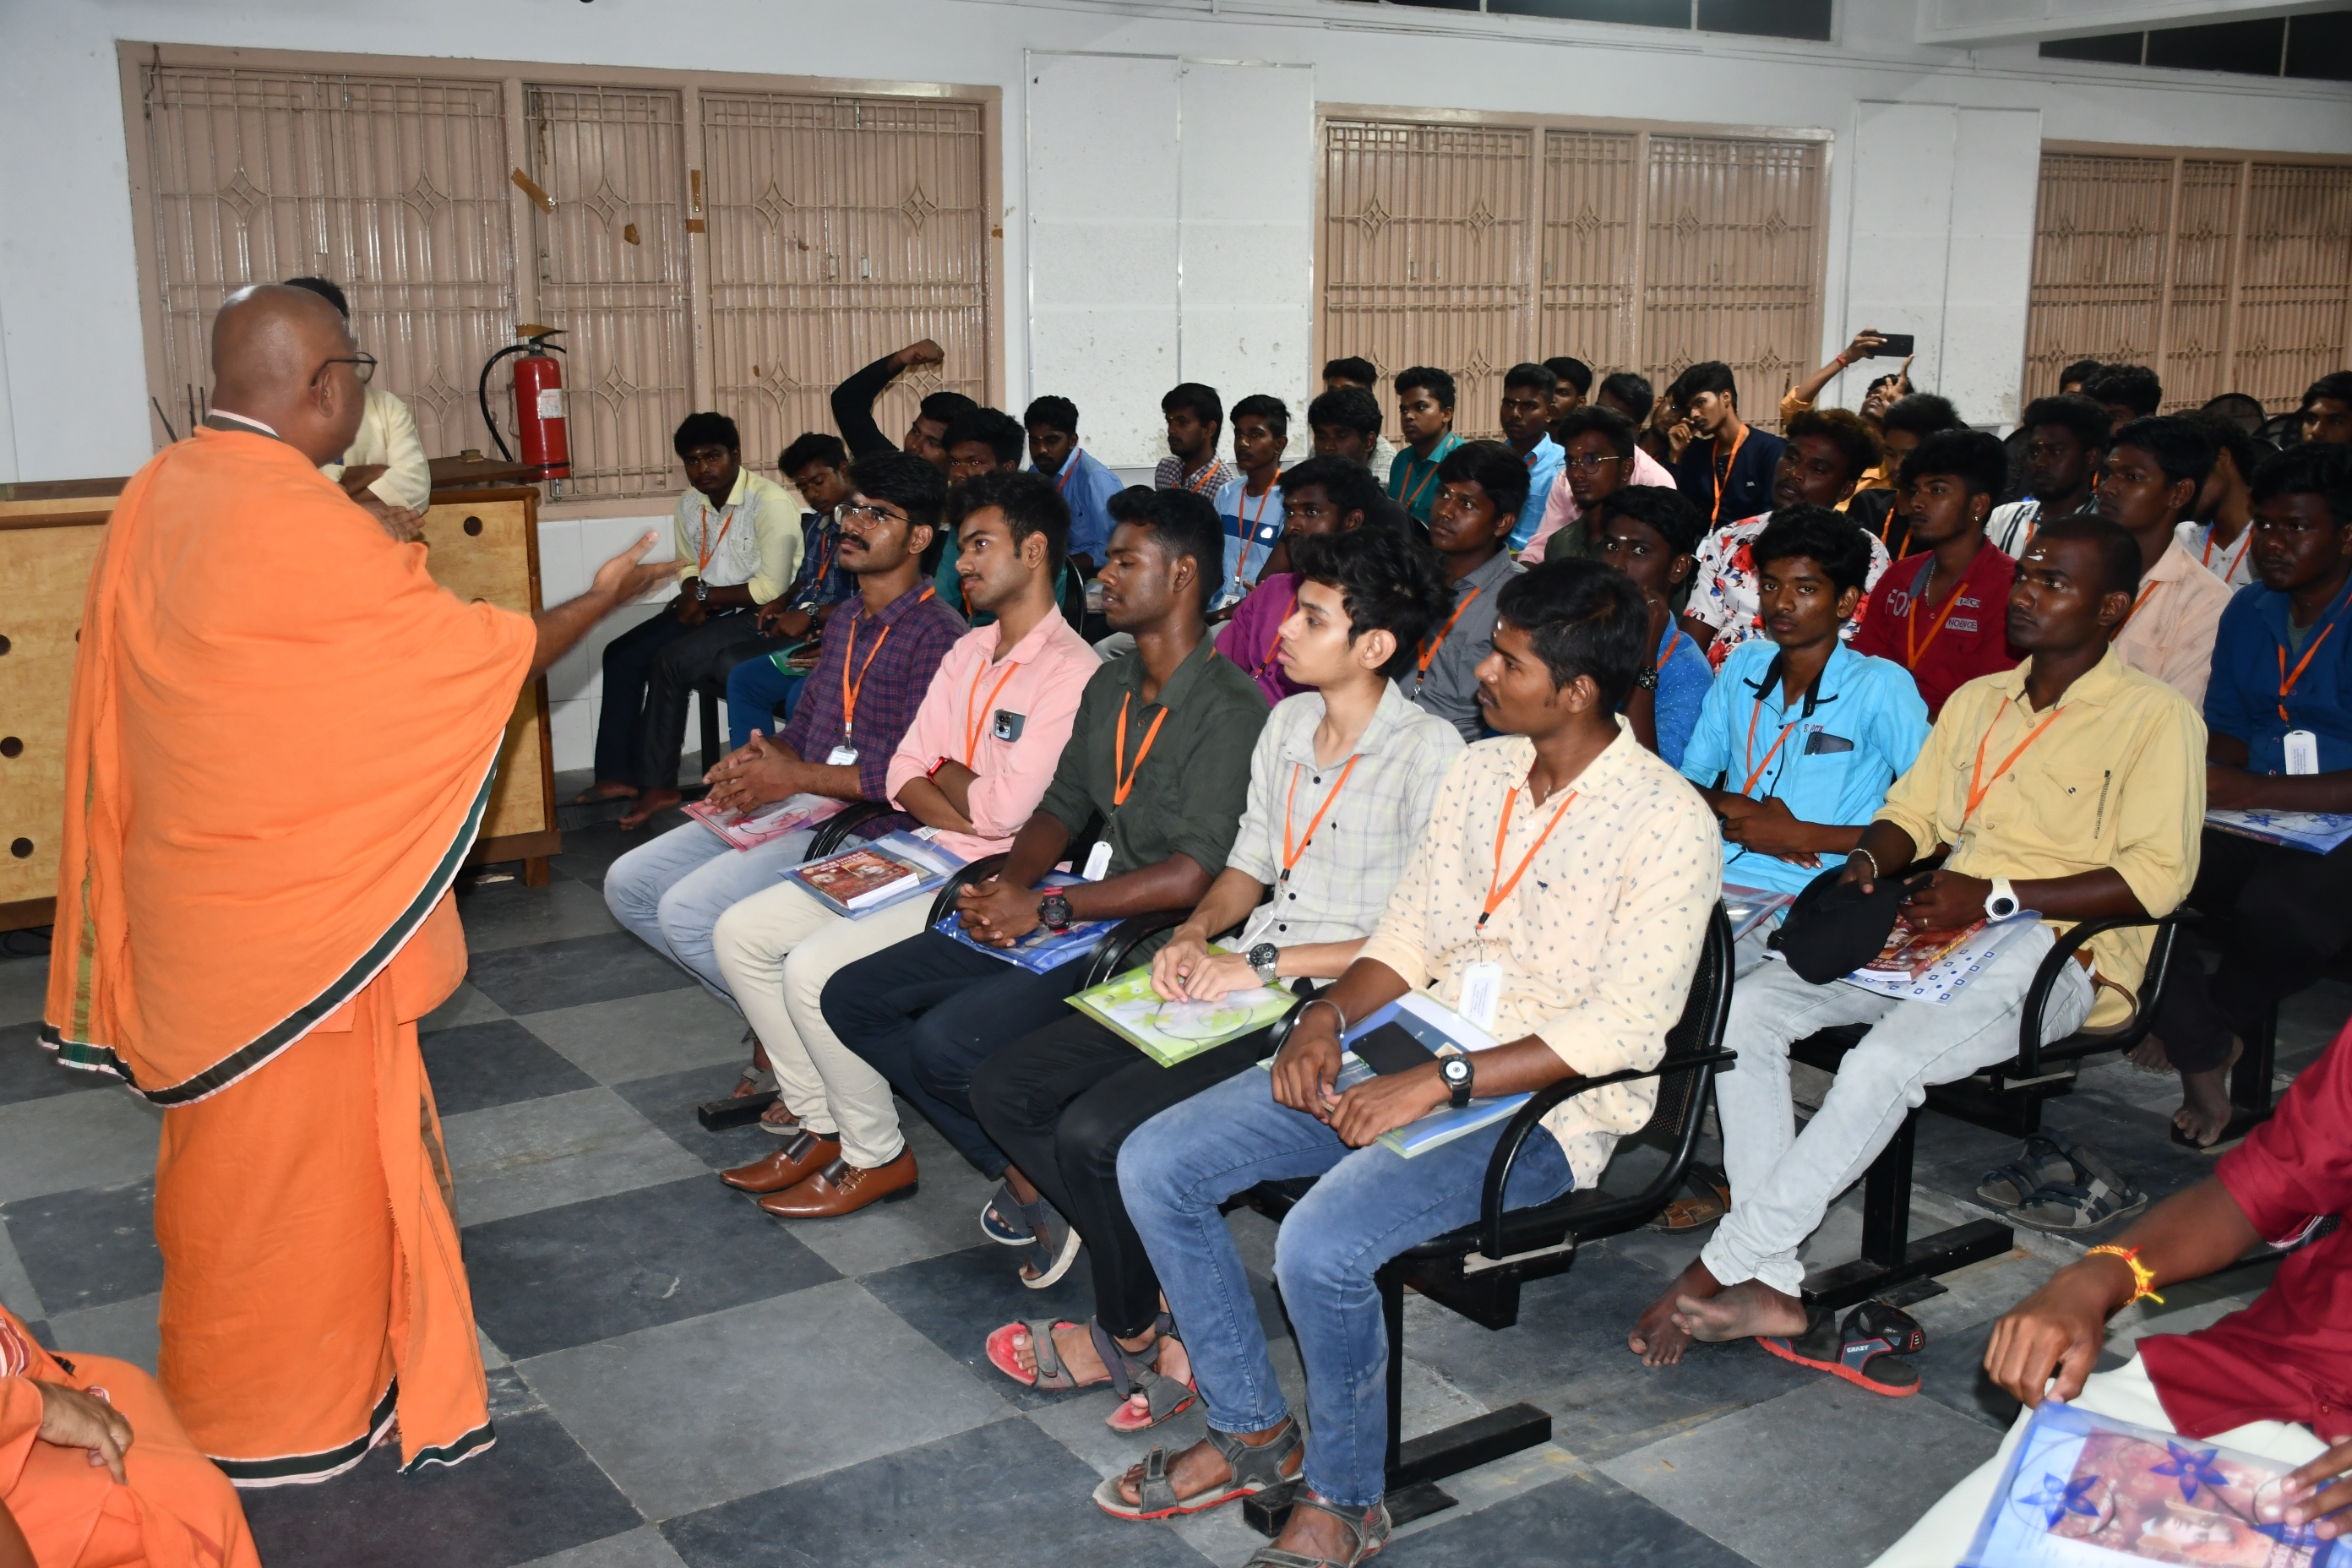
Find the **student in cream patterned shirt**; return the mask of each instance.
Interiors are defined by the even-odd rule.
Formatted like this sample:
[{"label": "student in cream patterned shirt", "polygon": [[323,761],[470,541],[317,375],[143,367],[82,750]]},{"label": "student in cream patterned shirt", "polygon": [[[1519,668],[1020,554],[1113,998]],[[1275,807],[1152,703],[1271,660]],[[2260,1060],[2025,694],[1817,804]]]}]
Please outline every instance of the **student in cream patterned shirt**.
[{"label": "student in cream patterned shirt", "polygon": [[[1542,564],[1501,587],[1493,650],[1477,669],[1481,713],[1501,737],[1470,746],[1449,769],[1421,840],[1358,959],[1333,989],[1307,1003],[1267,1074],[1247,1071],[1163,1112],[1131,1134],[1118,1162],[1121,1194],[1181,1331],[1211,1434],[1202,1443],[1103,1483],[1095,1500],[1111,1514],[1139,1518],[1210,1506],[1269,1468],[1286,1475],[1301,1447],[1306,1490],[1276,1545],[1308,1559],[1354,1562],[1386,1537],[1383,1461],[1388,1436],[1376,1269],[1411,1247],[1475,1219],[1501,1121],[1404,1158],[1377,1139],[1447,1106],[1452,1091],[1436,1059],[1338,1089],[1340,1031],[1412,990],[1460,1011],[1502,1043],[1471,1056],[1466,1094],[1481,1099],[1533,1090],[1568,1076],[1656,1067],[1686,997],[1720,889],[1720,838],[1711,812],[1677,773],[1638,743],[1615,715],[1628,690],[1651,668],[1648,611],[1629,580],[1594,562]],[[1611,1087],[1566,1100],[1520,1150],[1505,1201],[1522,1208],[1597,1183],[1617,1139],[1642,1127],[1655,1101],[1654,1081]],[[1257,1181],[1318,1177],[1282,1226],[1275,1265],[1306,1372],[1308,1407],[1303,1436],[1278,1385],[1244,1267],[1217,1205]]]}]

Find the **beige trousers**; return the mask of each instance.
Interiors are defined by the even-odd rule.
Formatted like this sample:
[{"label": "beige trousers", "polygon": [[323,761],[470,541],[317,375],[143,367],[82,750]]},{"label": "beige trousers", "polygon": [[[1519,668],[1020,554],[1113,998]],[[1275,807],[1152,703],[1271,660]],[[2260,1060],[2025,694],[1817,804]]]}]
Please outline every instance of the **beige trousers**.
[{"label": "beige trousers", "polygon": [[715,924],[712,941],[715,960],[735,1000],[762,1044],[777,1078],[782,1099],[806,1128],[841,1139],[844,1160],[866,1170],[887,1164],[905,1148],[888,1081],[845,1045],[825,1023],[819,1005],[824,984],[840,968],[923,931],[933,895],[919,895],[853,921],[836,914],[796,884],[786,880],[729,906]]}]

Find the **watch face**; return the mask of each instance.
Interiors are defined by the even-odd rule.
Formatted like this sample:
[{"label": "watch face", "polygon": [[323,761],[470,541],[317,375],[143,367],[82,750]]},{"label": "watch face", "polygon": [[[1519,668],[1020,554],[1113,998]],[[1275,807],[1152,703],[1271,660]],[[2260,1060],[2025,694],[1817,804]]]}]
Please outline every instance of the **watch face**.
[{"label": "watch face", "polygon": [[1263,970],[1276,964],[1278,959],[1278,949],[1271,942],[1261,942],[1251,947],[1245,956],[1247,963],[1255,969]]},{"label": "watch face", "polygon": [[1448,1084],[1457,1085],[1469,1079],[1471,1070],[1467,1062],[1457,1057],[1452,1057],[1444,1061],[1441,1069],[1442,1076]]}]

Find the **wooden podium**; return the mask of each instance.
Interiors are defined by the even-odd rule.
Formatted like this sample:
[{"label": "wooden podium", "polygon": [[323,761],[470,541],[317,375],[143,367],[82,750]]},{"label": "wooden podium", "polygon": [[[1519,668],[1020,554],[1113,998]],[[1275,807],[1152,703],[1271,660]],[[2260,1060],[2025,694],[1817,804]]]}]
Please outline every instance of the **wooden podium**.
[{"label": "wooden podium", "polygon": [[[0,931],[46,925],[53,919],[64,773],[64,749],[74,655],[86,583],[106,521],[123,479],[0,487]],[[436,492],[423,533],[434,577],[459,595],[529,615],[541,606],[534,488],[463,488]],[[548,858],[561,851],[553,791],[548,696],[543,677],[522,690],[509,722],[489,806],[468,865],[521,859],[529,886],[546,885]]]}]

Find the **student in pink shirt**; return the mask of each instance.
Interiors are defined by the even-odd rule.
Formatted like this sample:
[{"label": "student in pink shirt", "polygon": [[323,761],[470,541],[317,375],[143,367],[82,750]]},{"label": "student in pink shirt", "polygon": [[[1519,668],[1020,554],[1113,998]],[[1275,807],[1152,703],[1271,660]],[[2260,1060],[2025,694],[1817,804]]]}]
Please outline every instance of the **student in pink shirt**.
[{"label": "student in pink shirt", "polygon": [[1554,430],[1566,456],[1559,481],[1552,486],[1540,524],[1520,556],[1530,563],[1549,561],[1551,536],[1567,527],[1570,530],[1559,549],[1559,560],[1578,556],[1597,559],[1601,552],[1582,525],[1586,510],[1626,484],[1675,488],[1672,473],[1636,444],[1634,424],[1614,410],[1591,404],[1567,415]]},{"label": "student in pink shirt", "polygon": [[[938,847],[966,861],[1002,851],[1037,807],[1071,732],[1081,696],[1099,660],[1058,612],[1053,589],[1066,552],[1070,513],[1050,480],[1035,473],[992,472],[965,481],[949,493],[945,523],[958,533],[957,574],[971,605],[997,617],[961,637],[944,656],[887,767],[887,794]],[[787,1140],[773,1154],[720,1174],[726,1184],[767,1201],[836,1163],[915,1179],[887,1081],[843,1045],[824,1021],[818,1002],[826,979],[845,965],[922,931],[931,900],[920,895],[851,918],[837,915],[789,878],[729,907],[713,930],[714,953],[777,1073],[780,1100],[761,1125]]]},{"label": "student in pink shirt", "polygon": [[1334,458],[1315,458],[1297,465],[1279,477],[1285,528],[1264,574],[1217,634],[1217,652],[1252,676],[1273,704],[1306,689],[1290,680],[1279,662],[1277,638],[1280,628],[1296,605],[1297,575],[1288,569],[1289,550],[1298,538],[1353,530],[1362,525],[1381,492],[1362,465]]}]

